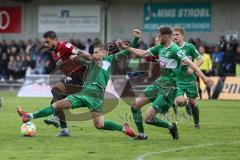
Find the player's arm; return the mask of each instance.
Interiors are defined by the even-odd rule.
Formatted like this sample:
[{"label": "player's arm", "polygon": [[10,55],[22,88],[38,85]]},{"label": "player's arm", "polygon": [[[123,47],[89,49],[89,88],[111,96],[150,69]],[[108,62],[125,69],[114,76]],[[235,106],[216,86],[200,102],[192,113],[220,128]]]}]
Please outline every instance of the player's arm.
[{"label": "player's arm", "polygon": [[[203,58],[202,57],[196,48],[192,45],[191,49],[192,47],[192,49],[191,53],[194,60],[196,60],[196,63],[195,63],[199,68],[203,63]],[[194,71],[190,68],[188,68],[188,74],[191,75],[192,75]]]},{"label": "player's arm", "polygon": [[73,54],[83,58],[87,60],[91,60],[92,58],[92,57],[87,51],[79,49],[75,47],[76,48],[73,48],[72,52]]},{"label": "player's arm", "polygon": [[[134,38],[131,42],[130,46],[134,48],[135,47],[137,47],[138,41],[141,35],[141,31],[137,29],[134,29],[133,34]],[[116,59],[120,59],[128,55],[129,55],[129,51],[125,50],[124,50],[120,51],[120,52],[115,54],[114,56]],[[118,41],[117,42],[118,44]]]},{"label": "player's arm", "polygon": [[138,49],[131,47],[130,47],[126,45],[120,40],[118,40],[117,43],[118,47],[125,50],[129,51],[129,52],[138,55],[136,56],[145,57],[147,55],[157,56],[158,54],[158,52],[159,48],[163,47],[159,44],[158,44],[151,48],[147,50]]},{"label": "player's arm", "polygon": [[207,86],[212,87],[214,83],[211,79],[206,76],[205,75],[198,67],[197,65],[192,62],[189,58],[186,57],[183,59],[183,63],[187,65],[196,73],[198,77],[200,77]]},{"label": "player's arm", "polygon": [[129,52],[138,55],[136,56],[144,57],[150,53],[149,50],[146,50],[138,49],[128,46],[123,43],[123,41],[119,40],[117,42],[118,47]]}]

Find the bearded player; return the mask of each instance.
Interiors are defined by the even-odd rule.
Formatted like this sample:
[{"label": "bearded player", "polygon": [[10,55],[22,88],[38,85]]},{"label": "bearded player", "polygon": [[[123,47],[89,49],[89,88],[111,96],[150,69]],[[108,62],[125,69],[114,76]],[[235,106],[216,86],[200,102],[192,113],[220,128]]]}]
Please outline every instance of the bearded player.
[{"label": "bearded player", "polygon": [[[86,59],[91,59],[91,55],[87,52],[79,49],[72,45],[71,43],[59,41],[58,37],[54,31],[47,31],[43,36],[44,46],[48,48],[55,62],[56,62],[57,70],[61,71],[67,78],[59,82],[53,86],[51,90],[53,97],[51,104],[55,102],[65,98],[68,94],[78,91],[80,91],[81,86],[83,83],[83,77],[86,68],[75,63],[74,57],[78,56],[78,55]],[[59,110],[54,113],[54,117],[50,119],[46,119],[43,121],[47,124],[51,124],[59,128],[59,124],[60,124],[61,130],[57,135],[58,136],[68,136],[70,135],[65,118],[65,114],[64,114],[63,110]]]}]

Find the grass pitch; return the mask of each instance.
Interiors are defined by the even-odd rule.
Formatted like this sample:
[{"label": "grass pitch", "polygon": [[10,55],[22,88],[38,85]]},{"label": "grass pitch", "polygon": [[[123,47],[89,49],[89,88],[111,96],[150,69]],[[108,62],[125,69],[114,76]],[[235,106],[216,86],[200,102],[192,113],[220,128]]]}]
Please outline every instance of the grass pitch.
[{"label": "grass pitch", "polygon": [[[60,159],[67,160],[78,160],[82,159],[97,160],[109,160],[113,159],[126,160],[144,159],[149,160],[236,160],[240,159],[240,115],[240,101],[217,101],[213,100],[207,101],[199,101],[200,113],[201,129],[197,130],[193,128],[193,122],[186,114],[184,108],[179,108],[179,115],[178,119],[180,139],[174,142],[168,133],[168,130],[152,126],[144,125],[149,138],[145,141],[136,141],[129,138],[119,132],[112,132],[95,129],[91,120],[87,121],[77,121],[68,123],[72,136],[67,138],[57,138],[53,136],[59,131],[56,128],[43,124],[42,119],[33,120],[37,127],[37,135],[34,137],[22,137],[20,133],[21,122],[15,110],[17,105],[22,105],[28,111],[33,111],[48,106],[50,99],[44,98],[17,98],[15,93],[0,92],[0,96],[4,97],[3,107],[0,110],[0,159],[3,160],[9,159],[14,160],[39,159],[56,160]],[[119,123],[127,121],[134,127],[129,107],[124,101],[120,101],[118,107],[111,112],[105,115],[106,119],[111,119]],[[166,118],[173,119],[171,111]],[[87,110],[85,109],[76,109],[79,110]]]}]

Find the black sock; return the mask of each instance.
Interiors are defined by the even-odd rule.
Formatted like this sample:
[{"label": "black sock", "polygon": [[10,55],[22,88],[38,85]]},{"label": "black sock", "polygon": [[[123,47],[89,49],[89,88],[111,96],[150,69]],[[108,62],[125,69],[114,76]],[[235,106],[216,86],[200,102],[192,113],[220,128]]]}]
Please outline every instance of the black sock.
[{"label": "black sock", "polygon": [[197,105],[193,107],[192,108],[192,113],[194,121],[195,124],[199,124],[199,109]]}]

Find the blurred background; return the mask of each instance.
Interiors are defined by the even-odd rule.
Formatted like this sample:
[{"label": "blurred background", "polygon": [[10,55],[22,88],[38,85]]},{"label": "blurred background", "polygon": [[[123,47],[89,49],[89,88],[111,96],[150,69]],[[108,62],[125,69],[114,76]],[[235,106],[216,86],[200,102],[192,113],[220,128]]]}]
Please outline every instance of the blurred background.
[{"label": "blurred background", "polygon": [[[42,36],[45,31],[52,30],[56,31],[60,40],[70,42],[79,48],[92,53],[95,44],[113,42],[119,38],[127,40],[131,40],[133,28],[138,28],[143,31],[142,36],[137,48],[146,49],[154,45],[154,39],[157,35],[157,30],[160,25],[167,25],[172,26],[181,25],[186,29],[185,40],[190,42],[195,45],[197,49],[202,48],[202,54],[209,54],[212,62],[209,66],[209,76],[214,76],[216,79],[217,93],[213,88],[212,96],[219,99],[220,93],[224,90],[230,94],[233,94],[239,98],[240,86],[240,80],[235,78],[240,76],[240,56],[239,41],[240,21],[239,17],[240,13],[240,1],[236,0],[195,0],[194,2],[190,0],[184,0],[180,1],[174,0],[67,0],[0,0],[0,90],[18,90],[22,85],[40,83],[34,90],[41,88],[45,88],[49,90],[47,79],[48,75],[55,69],[54,61],[42,42]],[[134,56],[130,56],[127,60],[123,60],[114,68],[114,75],[134,75],[128,73],[137,72],[145,72],[146,74],[140,78],[144,85],[152,82],[158,73],[157,64],[155,67],[154,74],[148,74],[148,65],[152,61],[152,57],[141,58]],[[44,93],[41,95],[49,95]]]}]

